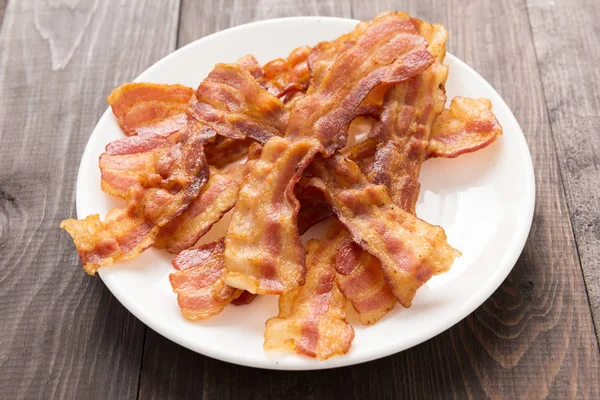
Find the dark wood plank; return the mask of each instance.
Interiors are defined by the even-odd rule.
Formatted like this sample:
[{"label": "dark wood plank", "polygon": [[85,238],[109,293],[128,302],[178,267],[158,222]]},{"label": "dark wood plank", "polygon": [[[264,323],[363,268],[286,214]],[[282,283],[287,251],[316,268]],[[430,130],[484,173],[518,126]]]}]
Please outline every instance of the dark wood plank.
[{"label": "dark wood plank", "polygon": [[[341,398],[508,398],[598,398],[600,394],[598,379],[598,351],[558,167],[526,10],[521,0],[502,1],[412,1],[355,2],[352,7],[355,18],[369,19],[381,10],[404,9],[423,19],[441,22],[450,29],[450,50],[471,65],[495,86],[514,111],[527,137],[536,169],[537,201],[534,223],[526,248],[510,276],[497,292],[472,315],[436,338],[405,352],[366,364],[329,371],[305,372],[284,372],[257,370],[224,363],[190,352],[149,330],[146,342],[140,392],[142,398],[305,398],[318,399]],[[215,6],[183,0],[182,21],[193,21],[194,25],[184,22],[180,30],[180,43],[186,43],[215,29],[261,17],[313,13],[311,2],[304,9],[296,3],[262,2],[254,5]]]},{"label": "dark wood plank", "polygon": [[593,0],[579,0],[567,3],[547,0],[527,0],[536,51],[554,139],[560,156],[559,163],[564,183],[570,214],[599,340],[600,339],[600,191],[597,186],[600,181],[600,138],[598,131],[600,124],[600,93],[596,86],[600,79],[598,67],[600,60],[600,29],[597,22],[600,17],[600,2]]},{"label": "dark wood plank", "polygon": [[9,1],[0,35],[0,146],[0,253],[0,397],[9,399],[26,398],[136,398],[145,327],[123,308],[98,279],[87,276],[81,268],[71,238],[57,227],[61,220],[75,215],[75,181],[81,154],[96,122],[106,107],[105,98],[115,86],[133,78],[151,63],[173,50],[176,38],[178,2],[120,1],[55,2],[31,0]]}]

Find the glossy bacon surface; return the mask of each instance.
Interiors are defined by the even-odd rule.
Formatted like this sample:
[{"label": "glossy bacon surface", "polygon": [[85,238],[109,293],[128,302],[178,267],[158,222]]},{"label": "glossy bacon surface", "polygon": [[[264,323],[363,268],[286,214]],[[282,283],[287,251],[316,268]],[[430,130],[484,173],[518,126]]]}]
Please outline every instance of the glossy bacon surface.
[{"label": "glossy bacon surface", "polygon": [[386,280],[397,300],[405,307],[409,307],[418,288],[433,275],[446,271],[460,253],[446,242],[446,235],[441,227],[433,226],[402,210],[393,203],[384,186],[372,184],[361,172],[357,165],[338,153],[329,158],[320,158],[313,166],[315,174],[323,183],[327,200],[352,236],[355,242],[380,260]]},{"label": "glossy bacon surface", "polygon": [[157,162],[163,153],[173,145],[179,137],[176,132],[167,137],[156,134],[150,134],[142,136],[131,136],[112,142],[106,147],[106,151],[99,157],[99,165],[101,173],[101,187],[103,191],[117,197],[125,199],[132,187],[141,187],[143,179],[148,179],[157,174]]},{"label": "glossy bacon surface", "polygon": [[429,144],[428,157],[441,157],[452,158],[460,155],[478,150],[494,142],[502,133],[502,129],[491,109],[491,103],[487,98],[473,99],[461,97],[456,97],[452,101],[449,109],[444,110],[436,120],[433,126]]},{"label": "glossy bacon surface", "polygon": [[252,138],[262,143],[274,136],[281,136],[285,131],[287,124],[287,111],[279,99],[261,87],[254,77],[240,66],[235,64],[217,64],[208,76],[199,86],[190,107],[189,113],[198,120],[209,125],[219,134],[226,137],[236,139]]},{"label": "glossy bacon surface", "polygon": [[296,92],[305,92],[308,87],[310,75],[307,59],[311,51],[310,47],[304,46],[293,50],[286,59],[281,58],[270,61],[262,67],[264,74],[258,81],[271,93],[280,98]]},{"label": "glossy bacon surface", "polygon": [[100,267],[112,264],[116,262],[132,259],[151,246],[157,229],[149,222],[137,216],[129,209],[113,209],[106,216],[102,222],[98,214],[90,215],[83,220],[69,219],[62,221],[60,227],[66,230],[73,238],[81,262],[85,271],[90,275],[94,275]]},{"label": "glossy bacon surface", "polygon": [[120,126],[124,133],[128,135],[134,135],[155,134],[166,135],[184,128],[187,122],[186,113],[188,104],[194,93],[193,89],[180,85],[169,85],[149,83],[129,83],[121,86],[113,91],[107,99]]},{"label": "glossy bacon surface", "polygon": [[335,355],[344,354],[348,351],[354,336],[354,331],[352,327],[346,320],[346,315],[344,311],[345,301],[335,282],[336,273],[333,265],[338,249],[345,243],[350,241],[349,236],[342,236],[337,233],[342,228],[340,224],[334,224],[326,238],[320,241],[313,240],[308,243],[307,250],[307,273],[305,285],[279,296],[279,313],[277,317],[269,319],[266,323],[264,349],[290,351],[323,360]]},{"label": "glossy bacon surface", "polygon": [[[170,146],[161,147],[154,155],[154,173],[139,176],[137,185],[131,187],[125,197],[127,204],[125,209],[117,209],[109,212],[105,221],[101,222],[98,215],[88,217],[84,220],[71,219],[63,221],[61,225],[73,238],[84,268],[88,273],[93,274],[101,267],[123,260],[134,258],[153,243],[159,228],[165,225],[184,212],[192,201],[199,195],[202,188],[208,179],[209,171],[203,151],[205,141],[214,136],[214,132],[204,126],[190,122],[183,130],[169,137]],[[143,142],[136,142],[143,136],[129,138],[131,146],[126,146],[122,143],[107,146],[107,152],[116,155],[120,155],[147,150],[148,146]]]},{"label": "glossy bacon surface", "polygon": [[284,138],[272,138],[265,144],[261,158],[251,172],[245,185],[241,190],[226,237],[225,259],[228,272],[227,284],[256,293],[282,293],[303,283],[305,271],[304,262],[304,253],[297,230],[296,219],[299,209],[299,204],[293,193],[293,188],[303,171],[318,152],[330,154],[345,143],[345,132],[342,128],[353,118],[353,113],[370,90],[381,82],[401,82],[423,71],[432,61],[431,55],[426,51],[426,40],[417,35],[413,25],[406,14],[388,14],[375,19],[360,37],[355,45],[338,57],[316,90],[296,102],[290,116],[288,129]]},{"label": "glossy bacon surface", "polygon": [[390,288],[385,281],[382,268],[378,259],[370,254],[352,241],[345,246],[338,252],[335,262],[335,266],[337,273],[337,283],[340,290],[351,303],[361,322],[366,325],[373,324],[378,321],[390,311],[396,305],[396,299]]},{"label": "glossy bacon surface", "polygon": [[421,165],[426,158],[433,123],[443,110],[446,99],[445,90],[448,68],[443,62],[446,51],[447,32],[443,27],[418,21],[419,31],[429,39],[428,51],[434,56],[434,63],[422,73],[395,87],[386,95],[380,120],[379,144],[375,154],[370,178],[373,182],[386,185],[395,204],[414,215],[420,186],[418,181]]},{"label": "glossy bacon surface", "polygon": [[337,58],[315,90],[297,102],[292,110],[286,135],[289,138],[316,138],[321,144],[324,155],[330,155],[345,144],[347,133],[342,128],[354,118],[356,109],[367,94],[380,83],[400,83],[419,73],[429,66],[433,59],[426,49],[427,41],[417,33],[407,14],[387,14],[373,20],[358,39],[355,45],[344,52]]},{"label": "glossy bacon surface", "polygon": [[207,183],[200,194],[182,214],[161,228],[155,242],[155,247],[164,248],[171,253],[175,254],[194,245],[221,217],[235,205],[239,191],[248,170],[248,164],[233,164],[220,171],[213,171]]},{"label": "glossy bacon surface", "polygon": [[241,291],[227,286],[224,279],[225,267],[223,259],[224,244],[222,239],[204,245],[198,248],[183,251],[173,259],[172,264],[178,271],[170,274],[169,278],[174,292],[177,293],[178,304],[182,313],[186,319],[193,321],[206,319],[218,314],[223,310],[225,306],[241,295]]}]

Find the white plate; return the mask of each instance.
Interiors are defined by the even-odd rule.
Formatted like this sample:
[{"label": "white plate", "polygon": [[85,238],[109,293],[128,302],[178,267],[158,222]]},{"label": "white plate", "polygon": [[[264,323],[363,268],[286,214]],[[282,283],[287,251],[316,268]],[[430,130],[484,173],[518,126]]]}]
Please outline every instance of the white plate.
[{"label": "white plate", "polygon": [[[331,368],[369,361],[407,349],[435,336],[458,322],[482,304],[499,286],[513,267],[525,243],[532,220],[535,193],[532,162],[524,136],[512,113],[497,92],[479,75],[458,59],[449,54],[446,59],[450,69],[447,85],[448,98],[458,95],[491,98],[494,111],[504,130],[504,135],[488,148],[450,160],[435,159],[424,163],[421,174],[422,187],[417,210],[418,216],[445,229],[450,243],[464,253],[448,273],[432,278],[418,293],[410,310],[398,306],[378,324],[368,327],[355,324],[356,337],[348,354],[320,362],[300,356],[265,352],[262,346],[265,320],[277,314],[277,297],[261,296],[248,306],[230,306],[215,318],[199,323],[188,322],[181,316],[167,276],[174,270],[170,265],[171,255],[151,248],[136,260],[100,269],[100,275],[109,289],[127,309],[151,328],[171,340],[192,350],[224,361],[261,368],[301,370]],[[299,17],[258,22],[232,28],[201,39],[165,57],[140,75],[135,81],[175,83],[196,87],[217,62],[234,62],[243,55],[254,54],[261,63],[286,55],[294,48],[332,39],[352,29],[358,21],[320,17]],[[103,216],[109,209],[123,204],[101,191],[98,158],[107,143],[123,136],[109,108],[97,124],[84,152],[77,181],[77,213],[79,218],[98,213]],[[207,235],[206,240],[224,235],[225,224],[220,223]]]}]

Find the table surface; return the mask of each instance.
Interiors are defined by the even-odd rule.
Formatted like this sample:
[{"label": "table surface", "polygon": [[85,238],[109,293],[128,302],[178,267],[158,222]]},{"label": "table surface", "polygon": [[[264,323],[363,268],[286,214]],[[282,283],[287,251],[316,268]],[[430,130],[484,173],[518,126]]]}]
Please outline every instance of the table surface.
[{"label": "table surface", "polygon": [[[596,0],[537,0],[469,1],[449,0],[360,1],[338,0],[224,0],[204,1],[182,0],[0,0],[0,397],[14,399],[25,398],[212,398],[223,399],[256,398],[480,398],[600,398],[598,336],[600,329],[600,208],[599,173],[600,83],[600,2]],[[275,372],[235,366],[195,354],[161,337],[138,321],[116,300],[99,279],[90,277],[81,270],[71,238],[57,227],[61,220],[75,216],[75,179],[82,152],[97,120],[106,107],[104,98],[115,87],[134,78],[151,64],[179,47],[215,31],[257,20],[294,15],[329,15],[367,20],[385,9],[402,9],[420,18],[443,23],[450,31],[449,51],[466,61],[496,88],[514,112],[523,129],[533,157],[537,189],[536,210],[528,242],[514,270],[492,297],[463,321],[437,337],[407,351],[372,362],[334,370],[310,372]]]}]

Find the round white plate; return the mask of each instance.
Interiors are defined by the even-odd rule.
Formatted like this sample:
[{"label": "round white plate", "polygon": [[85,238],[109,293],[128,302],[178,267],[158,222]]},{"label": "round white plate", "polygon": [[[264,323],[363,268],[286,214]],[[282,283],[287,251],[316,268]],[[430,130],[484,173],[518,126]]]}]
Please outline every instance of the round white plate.
[{"label": "round white plate", "polygon": [[[420,218],[444,227],[450,244],[463,252],[448,273],[432,278],[418,293],[410,310],[398,306],[377,325],[366,327],[355,322],[355,339],[348,354],[321,361],[295,355],[265,352],[262,345],[265,320],[277,314],[277,297],[260,295],[250,306],[229,306],[219,315],[205,322],[191,323],[181,316],[167,276],[174,271],[170,264],[171,256],[165,252],[151,249],[132,261],[101,269],[99,273],[109,289],[127,309],[156,332],[185,347],[208,356],[233,363],[261,368],[302,370],[338,367],[372,360],[410,348],[444,331],[471,313],[495,291],[511,270],[523,248],[531,225],[535,194],[532,162],[524,136],[512,113],[497,92],[480,75],[449,53],[445,61],[451,67],[447,84],[448,100],[457,95],[491,98],[494,111],[504,130],[504,135],[492,145],[480,151],[454,159],[438,159],[427,161],[423,166],[420,179],[422,184],[417,213]],[[232,28],[201,39],[165,57],[140,75],[136,80],[161,83],[179,83],[195,88],[218,62],[233,62],[247,54],[254,54],[261,64],[277,57],[284,57],[294,48],[332,39],[353,29],[357,21],[322,17],[299,17],[258,22]],[[79,218],[98,213],[102,215],[123,203],[101,192],[98,159],[106,144],[123,136],[109,108],[97,124],[84,151],[77,182],[77,213]],[[224,235],[227,221],[222,221],[203,239],[211,240]]]}]

